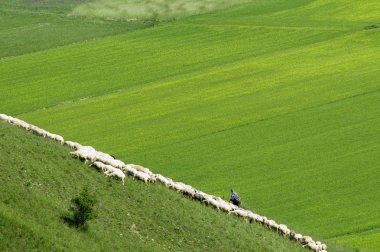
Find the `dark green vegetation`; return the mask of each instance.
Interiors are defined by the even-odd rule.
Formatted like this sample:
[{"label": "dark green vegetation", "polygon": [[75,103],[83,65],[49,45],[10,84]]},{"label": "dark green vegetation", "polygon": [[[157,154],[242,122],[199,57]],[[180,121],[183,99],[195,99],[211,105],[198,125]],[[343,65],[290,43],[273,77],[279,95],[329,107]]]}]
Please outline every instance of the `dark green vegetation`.
[{"label": "dark green vegetation", "polygon": [[[0,251],[111,251],[160,251],[164,250],[177,251],[304,251],[300,246],[256,224],[250,224],[235,217],[226,215],[204,206],[158,184],[149,185],[127,178],[124,186],[117,180],[107,178],[93,169],[70,157],[68,153],[69,149],[56,143],[34,135],[16,127],[0,122]],[[71,198],[79,193],[87,185],[98,200],[96,208],[99,217],[89,222],[88,231],[81,231],[69,227],[61,220],[61,216],[66,213]]]},{"label": "dark green vegetation", "polygon": [[75,228],[87,230],[88,228],[88,221],[96,218],[97,214],[95,208],[94,208],[97,202],[97,200],[94,194],[89,193],[88,188],[85,187],[80,193],[79,195],[71,199],[70,214],[66,214],[61,217],[69,226],[77,227]]},{"label": "dark green vegetation", "polygon": [[279,0],[253,1],[248,4],[199,16],[195,16],[131,33],[46,51],[0,60],[0,111],[20,117],[63,136],[114,154],[126,162],[141,164],[157,172],[192,185],[210,193],[222,196],[226,194],[231,186],[239,192],[245,205],[298,231],[323,240],[365,249],[379,250],[380,206],[378,195],[380,191],[380,155],[380,100],[379,69],[380,29],[380,3],[376,0],[347,2],[342,0]]}]

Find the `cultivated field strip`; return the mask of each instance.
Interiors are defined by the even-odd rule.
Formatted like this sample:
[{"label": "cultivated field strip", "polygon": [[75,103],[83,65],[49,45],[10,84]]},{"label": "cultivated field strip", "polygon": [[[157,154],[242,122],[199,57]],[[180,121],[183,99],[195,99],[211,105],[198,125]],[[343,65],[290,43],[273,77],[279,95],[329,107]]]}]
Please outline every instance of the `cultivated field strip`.
[{"label": "cultivated field strip", "polygon": [[14,23],[14,14],[4,13],[0,11],[0,20],[4,27],[0,27],[0,35],[2,39],[0,42],[0,61],[5,59],[35,52],[42,51],[77,43],[86,42],[101,38],[118,34],[121,34],[151,26],[151,24],[137,22],[133,23],[129,22],[120,23],[106,22],[101,23],[92,21],[70,19],[59,16],[55,17],[50,15],[42,15],[18,14],[18,19],[23,21],[21,24]]},{"label": "cultivated field strip", "polygon": [[328,0],[316,1],[301,0],[289,1],[269,0],[264,3],[259,1],[253,1],[250,5],[242,6],[238,9],[231,9],[202,16],[196,16],[185,21],[189,23],[208,24],[221,24],[219,25],[229,24],[242,25],[251,24],[267,26],[292,27],[314,27],[315,29],[322,28],[345,29],[359,29],[370,23],[380,23],[378,18],[380,11],[379,4],[375,1],[360,2],[358,1],[348,3],[344,0],[332,1]]},{"label": "cultivated field strip", "polygon": [[[2,110],[14,114],[29,112],[36,109],[53,106],[60,103],[86,97],[101,95],[108,92],[153,83],[185,74],[200,73],[208,68],[215,68],[228,64],[246,59],[253,59],[273,55],[274,51],[294,50],[295,43],[302,47],[323,41],[326,36],[332,38],[343,34],[338,32],[311,31],[306,37],[302,31],[295,31],[290,34],[286,31],[276,30],[247,29],[237,30],[232,28],[220,30],[211,28],[186,27],[159,27],[154,29],[136,32],[115,38],[110,38],[95,42],[72,46],[46,52],[37,53],[0,61],[0,86],[5,102],[0,105]],[[61,87],[64,82],[66,87],[60,91],[60,95],[56,95],[55,91]],[[283,42],[279,44],[270,38],[274,35]],[[236,44],[236,38],[241,42]],[[81,67],[76,63],[81,61]],[[18,102],[21,97],[23,102]],[[12,86],[7,85],[11,82]]]},{"label": "cultivated field strip", "polygon": [[103,172],[105,176],[115,177],[122,180],[124,186],[125,174],[132,176],[137,179],[149,183],[159,182],[163,184],[167,187],[175,190],[194,199],[216,208],[218,210],[226,212],[248,220],[251,222],[257,222],[268,228],[294,240],[299,243],[304,247],[308,248],[316,252],[327,252],[327,245],[317,241],[313,240],[310,236],[306,236],[289,229],[285,224],[279,224],[268,218],[236,206],[229,202],[227,202],[220,198],[203,192],[183,183],[174,181],[160,174],[154,174],[149,169],[139,165],[130,164],[126,164],[122,161],[117,159],[111,155],[96,150],[90,146],[83,146],[78,143],[70,141],[65,141],[63,137],[59,135],[51,133],[34,125],[32,125],[24,121],[4,114],[0,114],[0,119],[43,137],[49,138],[60,143],[68,146],[75,150],[69,153],[74,157],[87,163]]}]

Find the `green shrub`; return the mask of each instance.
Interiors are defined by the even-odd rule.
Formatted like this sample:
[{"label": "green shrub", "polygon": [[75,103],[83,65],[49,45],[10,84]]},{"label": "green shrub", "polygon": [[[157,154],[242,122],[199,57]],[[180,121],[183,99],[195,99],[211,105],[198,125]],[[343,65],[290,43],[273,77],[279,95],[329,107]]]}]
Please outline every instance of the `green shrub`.
[{"label": "green shrub", "polygon": [[69,209],[71,213],[62,217],[64,221],[71,226],[81,229],[87,229],[88,227],[87,221],[94,219],[97,217],[94,207],[97,202],[97,200],[94,195],[91,195],[86,187],[79,195],[71,200],[71,205]]}]

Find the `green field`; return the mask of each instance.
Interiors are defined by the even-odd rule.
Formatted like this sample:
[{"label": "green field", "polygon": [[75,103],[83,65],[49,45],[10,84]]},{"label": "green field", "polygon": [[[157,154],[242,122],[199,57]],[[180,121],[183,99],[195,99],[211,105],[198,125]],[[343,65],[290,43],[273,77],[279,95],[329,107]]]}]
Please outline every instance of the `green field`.
[{"label": "green field", "polygon": [[64,1],[41,1],[13,0],[11,1],[0,1],[0,58],[9,57],[64,46],[70,44],[93,40],[98,38],[120,34],[152,26],[152,22],[148,21],[118,22],[87,17],[78,18],[69,16],[74,4],[85,1],[66,0]]},{"label": "green field", "polygon": [[192,185],[210,193],[227,197],[229,188],[234,187],[242,196],[245,206],[301,232],[326,241],[379,252],[380,205],[377,200],[380,189],[380,155],[380,86],[379,82],[380,42],[380,5],[377,1],[353,2],[325,0],[315,1],[270,1],[251,1],[247,4],[162,24],[151,28],[97,40],[0,60],[0,111],[16,116],[72,139],[115,154],[126,162],[142,164],[157,172]]},{"label": "green field", "polygon": [[[301,246],[258,225],[245,222],[231,215],[222,214],[195,201],[190,200],[160,184],[147,185],[131,178],[127,178],[124,187],[120,181],[108,178],[69,156],[70,149],[17,128],[0,122],[0,235],[0,251],[104,251],[108,250],[125,251],[219,251],[223,250],[234,251],[306,251]],[[96,207],[98,217],[90,222],[88,231],[84,232],[68,227],[61,219],[70,206],[70,199],[77,195],[84,187],[88,187],[98,200]]]}]

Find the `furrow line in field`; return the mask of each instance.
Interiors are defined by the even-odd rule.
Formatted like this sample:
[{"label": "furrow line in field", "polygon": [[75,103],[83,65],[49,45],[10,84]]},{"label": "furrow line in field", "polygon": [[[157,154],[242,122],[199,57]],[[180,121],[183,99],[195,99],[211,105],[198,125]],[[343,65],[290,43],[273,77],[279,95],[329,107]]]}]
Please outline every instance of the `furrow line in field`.
[{"label": "furrow line in field", "polygon": [[260,29],[264,28],[266,29],[285,30],[310,30],[331,31],[347,31],[352,30],[352,28],[332,27],[310,26],[289,26],[267,25],[253,25],[231,24],[202,24],[194,23],[188,22],[190,23],[180,23],[175,25],[184,26],[205,27],[214,27],[227,28],[225,27],[234,28],[256,29]]}]

